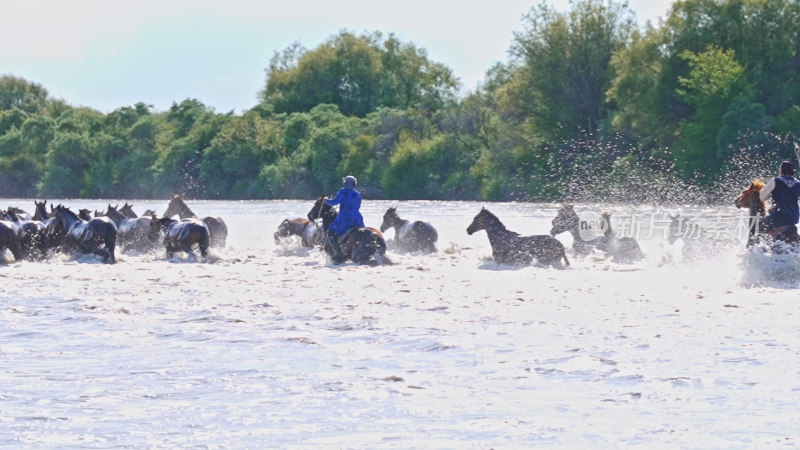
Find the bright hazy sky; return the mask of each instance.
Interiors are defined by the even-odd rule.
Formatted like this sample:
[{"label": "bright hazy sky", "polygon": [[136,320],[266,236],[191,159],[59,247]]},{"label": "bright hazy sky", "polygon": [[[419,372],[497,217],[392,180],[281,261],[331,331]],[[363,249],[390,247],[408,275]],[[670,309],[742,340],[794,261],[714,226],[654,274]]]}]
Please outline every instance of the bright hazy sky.
[{"label": "bright hazy sky", "polygon": [[[87,106],[106,112],[140,102],[153,105],[158,112],[166,110],[175,102],[194,97],[218,112],[242,112],[254,106],[266,79],[265,69],[272,55],[297,41],[310,50],[341,31],[394,33],[402,42],[410,42],[428,52],[429,58],[450,68],[466,90],[473,89],[495,62],[505,62],[514,32],[522,29],[522,16],[540,1],[502,0],[481,1],[429,0],[384,1],[380,0],[146,0],[128,1],[104,0],[2,0],[2,25],[0,29],[0,74],[11,74],[44,86],[51,95],[75,106]],[[665,15],[673,0],[628,0],[640,23],[650,19],[654,24]],[[546,0],[561,11],[569,10],[569,0]]]}]

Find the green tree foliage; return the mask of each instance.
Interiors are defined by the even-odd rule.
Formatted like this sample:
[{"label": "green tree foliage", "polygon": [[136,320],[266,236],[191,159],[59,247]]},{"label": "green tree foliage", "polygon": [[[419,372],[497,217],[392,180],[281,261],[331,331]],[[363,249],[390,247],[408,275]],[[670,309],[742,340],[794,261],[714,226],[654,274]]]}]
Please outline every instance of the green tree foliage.
[{"label": "green tree foliage", "polygon": [[573,0],[565,13],[543,4],[530,8],[509,50],[509,60],[490,67],[478,88],[456,98],[457,84],[450,69],[429,59],[425,50],[389,35],[340,32],[312,50],[293,44],[270,59],[260,104],[244,115],[219,114],[196,99],[186,99],[161,112],[141,102],[105,114],[50,98],[43,86],[9,75],[0,76],[0,195],[31,195],[166,198],[179,191],[196,197],[235,198],[310,198],[335,192],[345,174],[357,175],[364,197],[512,200],[660,200],[665,189],[692,189],[696,199],[730,198],[730,184],[773,174],[779,159],[793,158],[793,139],[800,134],[800,24],[800,3],[796,0],[685,0],[674,2],[664,22],[635,29],[627,3],[614,0]]},{"label": "green tree foliage", "polygon": [[267,83],[261,95],[264,103],[271,106],[277,113],[308,112],[318,104],[335,104],[344,115],[363,117],[381,106],[393,108],[415,107],[437,109],[454,100],[457,83],[449,69],[428,59],[426,53],[410,44],[403,44],[391,35],[385,40],[380,33],[358,36],[348,32],[342,32],[311,51],[305,51],[298,45],[292,46],[284,52],[274,55],[267,70]]},{"label": "green tree foliage", "polygon": [[4,75],[0,77],[0,110],[9,110],[18,109],[27,113],[37,113],[45,107],[48,101],[48,91],[39,84],[30,82],[21,78],[10,75]]},{"label": "green tree foliage", "polygon": [[231,119],[231,115],[218,115],[197,100],[191,99],[173,105],[164,116],[165,126],[163,144],[159,145],[158,159],[154,165],[155,178],[154,195],[168,198],[171,194],[180,193],[192,196],[204,196],[206,183],[201,168],[202,161],[206,151],[225,125]]},{"label": "green tree foliage", "polygon": [[[703,53],[695,54],[687,50],[682,55],[689,63],[690,70],[688,78],[679,77],[680,88],[678,92],[687,104],[693,108],[694,113],[680,123],[678,130],[680,151],[674,154],[679,168],[687,174],[716,174],[722,165],[722,159],[727,153],[727,149],[717,147],[717,139],[724,115],[734,101],[748,102],[753,98],[752,89],[744,75],[744,67],[738,63],[732,50],[723,50],[717,47],[708,47]],[[723,139],[723,145],[729,143],[732,139]]]},{"label": "green tree foliage", "polygon": [[84,174],[89,165],[89,161],[92,155],[89,139],[85,136],[72,133],[64,133],[57,136],[50,144],[46,157],[46,167],[40,191],[44,195],[52,197],[74,198],[82,196],[85,183]]},{"label": "green tree foliage", "polygon": [[524,19],[525,31],[517,32],[511,50],[517,66],[511,86],[512,105],[531,125],[534,132],[551,141],[575,137],[584,132],[592,133],[598,130],[609,114],[604,95],[614,77],[610,60],[614,52],[624,48],[633,29],[633,18],[626,5],[604,0],[581,0],[574,3],[569,13],[561,13],[545,3],[531,9]]},{"label": "green tree foliage", "polygon": [[275,140],[273,124],[262,119],[258,114],[250,113],[229,120],[211,141],[203,156],[200,166],[201,173],[206,184],[205,188],[207,196],[218,198],[252,198],[262,193],[257,181],[262,165],[275,163],[280,153],[273,141]]}]

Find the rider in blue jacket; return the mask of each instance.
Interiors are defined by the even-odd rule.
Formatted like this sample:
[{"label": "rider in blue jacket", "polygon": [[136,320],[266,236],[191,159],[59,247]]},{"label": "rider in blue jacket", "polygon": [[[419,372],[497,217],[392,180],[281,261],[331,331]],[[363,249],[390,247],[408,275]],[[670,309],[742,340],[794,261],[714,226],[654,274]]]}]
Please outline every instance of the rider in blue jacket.
[{"label": "rider in blue jacket", "polygon": [[328,239],[334,253],[332,257],[335,263],[341,263],[345,258],[341,251],[339,244],[339,238],[350,230],[355,227],[365,227],[363,218],[359,210],[361,205],[362,196],[355,188],[357,185],[357,179],[353,176],[349,175],[343,178],[343,186],[333,199],[325,199],[326,203],[331,206],[340,205],[338,216],[326,231]]},{"label": "rider in blue jacket", "polygon": [[783,161],[780,166],[780,176],[770,180],[764,188],[759,192],[761,200],[765,201],[772,197],[773,206],[764,220],[773,237],[778,238],[791,233],[800,219],[800,209],[797,202],[800,197],[800,182],[794,177],[795,167],[790,161]]}]

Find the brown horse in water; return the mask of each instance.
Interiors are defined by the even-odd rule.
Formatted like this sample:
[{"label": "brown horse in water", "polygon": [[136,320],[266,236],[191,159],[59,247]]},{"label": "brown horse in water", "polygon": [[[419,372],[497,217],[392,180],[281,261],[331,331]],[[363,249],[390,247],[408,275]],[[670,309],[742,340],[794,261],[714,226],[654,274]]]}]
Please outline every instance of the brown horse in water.
[{"label": "brown horse in water", "polygon": [[10,221],[0,220],[0,252],[7,248],[12,253],[16,261],[18,262],[22,260],[23,256],[19,241],[18,235],[13,224]]},{"label": "brown horse in water", "polygon": [[[210,234],[210,240],[211,246],[218,247],[225,247],[228,231],[226,223],[220,217],[212,216],[208,216],[201,219],[206,225]],[[163,216],[164,217],[171,217],[177,214],[181,219],[198,218],[195,214],[186,204],[183,200],[183,196],[178,194],[174,194]]]},{"label": "brown horse in water", "polygon": [[25,219],[17,214],[18,209],[10,208],[4,214],[0,213],[0,220],[5,220],[11,223],[17,234],[20,247],[25,258],[32,260],[45,258],[47,251],[47,231],[43,223],[37,220]]},{"label": "brown horse in water", "polygon": [[493,257],[497,263],[512,265],[525,265],[530,264],[535,260],[542,264],[553,265],[563,259],[566,266],[570,264],[566,256],[563,244],[555,238],[549,235],[536,235],[522,236],[518,233],[508,230],[500,220],[487,209],[482,208],[467,229],[467,233],[471,235],[480,230],[486,230],[492,249]]},{"label": "brown horse in water", "polygon": [[[341,236],[339,244],[343,254],[349,259],[359,264],[376,265],[393,263],[385,256],[386,248],[386,243],[380,231],[371,227],[358,227]],[[338,213],[324,201],[324,196],[316,200],[308,215],[308,219],[312,221],[322,218],[322,230],[327,230],[331,223],[338,217]],[[333,251],[326,239],[324,249],[328,255],[332,256]]]},{"label": "brown horse in water", "polygon": [[109,218],[116,224],[118,231],[117,237],[119,246],[126,251],[131,251],[146,252],[155,248],[158,244],[160,233],[151,226],[151,219],[146,217],[138,217],[132,218],[122,213],[122,210],[109,204],[105,216]]},{"label": "brown horse in water", "polygon": [[112,264],[116,262],[114,254],[116,243],[117,229],[115,224],[109,219],[105,217],[96,217],[89,220],[83,220],[69,208],[59,205],[54,210],[54,217],[48,228],[50,242],[58,242],[67,251],[75,251],[87,254],[97,254],[103,258],[103,262]]},{"label": "brown horse in water", "polygon": [[765,186],[764,182],[760,180],[754,180],[747,189],[746,189],[735,199],[734,204],[737,208],[743,209],[747,209],[749,214],[748,221],[749,228],[747,246],[749,247],[757,243],[762,235],[772,241],[781,241],[787,244],[797,247],[800,243],[800,238],[795,225],[782,226],[777,229],[770,229],[764,219],[766,212],[766,205],[760,198],[760,192]]},{"label": "brown horse in water", "polygon": [[[611,229],[611,222],[609,213],[605,212],[599,215],[595,214],[594,221],[587,222],[586,217],[580,218],[572,205],[564,205],[558,212],[556,217],[551,222],[552,226],[550,234],[554,236],[564,232],[569,232],[573,238],[573,248],[576,254],[586,255],[595,250],[601,251],[612,258],[616,262],[631,262],[641,260],[644,256],[638,243],[633,237],[617,237],[616,233]],[[596,230],[591,227],[596,226]]]},{"label": "brown horse in water", "polygon": [[380,231],[384,232],[390,228],[393,228],[395,232],[395,242],[397,250],[404,252],[415,252],[419,251],[427,253],[432,253],[436,252],[436,243],[438,239],[438,234],[435,228],[431,224],[420,221],[412,221],[401,219],[396,212],[396,208],[392,207],[387,210],[383,217],[383,221],[380,227]]},{"label": "brown horse in water", "polygon": [[[586,255],[590,253],[595,249],[606,252],[608,245],[608,241],[605,235],[601,236],[596,236],[592,233],[586,232],[588,226],[585,221],[582,221],[572,205],[565,205],[557,211],[557,215],[551,222],[552,227],[550,233],[553,237],[567,231],[573,238],[573,249],[576,254],[581,255]],[[585,239],[584,234],[585,234],[592,239]]]},{"label": "brown horse in water", "polygon": [[151,226],[156,233],[164,232],[164,237],[163,241],[166,251],[167,258],[171,259],[176,251],[181,251],[187,253],[192,260],[197,258],[192,248],[196,245],[199,249],[201,255],[205,260],[210,243],[209,231],[207,225],[203,222],[194,218],[180,220],[176,220],[166,217],[158,219],[154,215],[151,219]]},{"label": "brown horse in water", "polygon": [[282,221],[274,235],[275,244],[279,244],[281,239],[296,235],[300,237],[301,246],[308,248],[312,248],[325,245],[325,234],[320,225],[316,222],[301,218],[291,219],[286,218]]}]

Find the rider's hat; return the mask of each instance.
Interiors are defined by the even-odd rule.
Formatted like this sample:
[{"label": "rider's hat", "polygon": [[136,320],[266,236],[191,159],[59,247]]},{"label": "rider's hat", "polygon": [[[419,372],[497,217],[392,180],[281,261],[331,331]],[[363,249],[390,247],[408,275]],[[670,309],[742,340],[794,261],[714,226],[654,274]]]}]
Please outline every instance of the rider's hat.
[{"label": "rider's hat", "polygon": [[783,161],[780,166],[780,171],[781,175],[792,176],[795,174],[795,167],[793,163],[789,161]]}]

